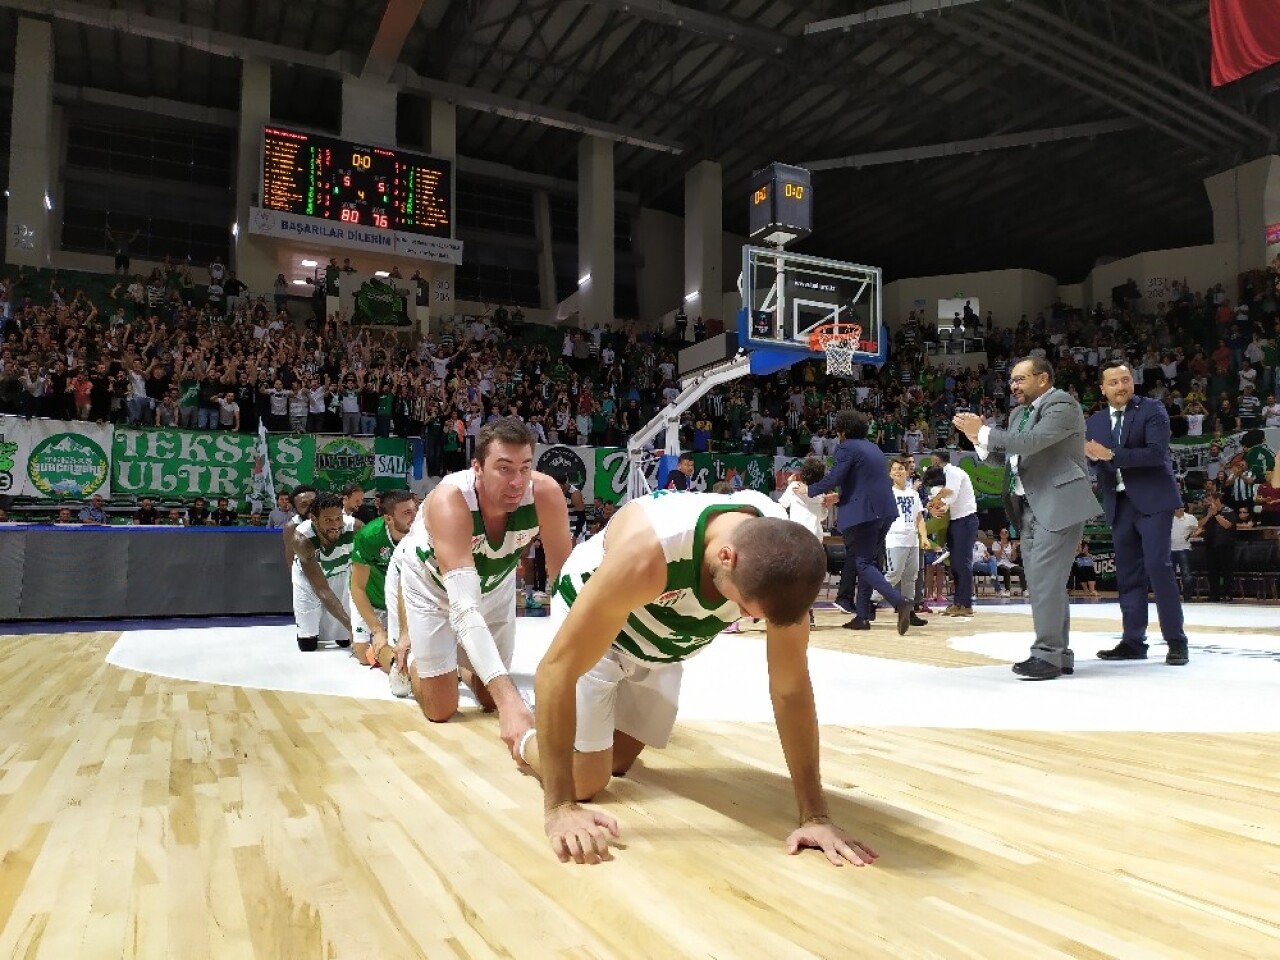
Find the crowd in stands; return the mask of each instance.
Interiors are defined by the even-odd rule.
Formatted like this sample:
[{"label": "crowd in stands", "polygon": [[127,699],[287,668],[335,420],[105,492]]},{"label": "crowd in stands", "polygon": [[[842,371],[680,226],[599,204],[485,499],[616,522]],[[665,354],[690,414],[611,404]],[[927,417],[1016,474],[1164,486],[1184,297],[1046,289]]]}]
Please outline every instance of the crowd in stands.
[{"label": "crowd in stands", "polygon": [[[501,306],[480,317],[453,317],[425,336],[348,325],[337,315],[291,319],[284,297],[249,297],[233,272],[216,260],[199,286],[188,267],[169,263],[148,275],[109,279],[7,270],[0,280],[0,412],[131,425],[256,432],[261,421],[271,430],[425,437],[428,471],[433,476],[462,466],[478,427],[492,417],[517,413],[547,443],[619,445],[680,391],[676,370],[678,347],[706,335],[707,323],[678,317],[673,331],[632,323],[559,330],[527,324]],[[742,378],[708,394],[682,416],[682,447],[694,451],[805,454],[833,452],[835,412],[853,405],[872,416],[870,436],[888,452],[918,453],[939,446],[965,446],[950,421],[965,408],[998,419],[1007,407],[1007,365],[1021,355],[1043,355],[1055,365],[1058,385],[1078,397],[1087,414],[1105,402],[1098,391],[1098,364],[1111,357],[1126,357],[1141,391],[1167,404],[1175,435],[1215,435],[1280,424],[1276,394],[1280,355],[1278,272],[1273,268],[1240,277],[1239,289],[1195,291],[1178,282],[1153,312],[1142,314],[1124,297],[1082,312],[1060,303],[1006,324],[989,314],[977,321],[986,349],[986,363],[970,369],[926,361],[935,326],[914,314],[890,326],[891,352],[883,368],[855,368],[855,378],[828,379],[820,361],[808,361],[772,376]],[[331,262],[322,281],[326,286],[343,269]]]}]

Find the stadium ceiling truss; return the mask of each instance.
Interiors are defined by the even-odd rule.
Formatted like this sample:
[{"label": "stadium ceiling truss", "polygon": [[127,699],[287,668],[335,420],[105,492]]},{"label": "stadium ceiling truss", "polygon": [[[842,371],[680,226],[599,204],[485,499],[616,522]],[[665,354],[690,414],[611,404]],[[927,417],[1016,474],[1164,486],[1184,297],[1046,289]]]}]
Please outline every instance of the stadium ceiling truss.
[{"label": "stadium ceiling truss", "polygon": [[274,98],[294,115],[315,114],[317,90],[332,98],[341,73],[388,79],[408,95],[446,98],[458,104],[458,153],[562,183],[576,178],[577,141],[585,132],[615,140],[615,182],[641,203],[680,212],[685,172],[704,158],[723,164],[727,230],[743,230],[749,176],[772,160],[811,163],[815,171],[816,231],[804,250],[883,266],[889,276],[1020,266],[1038,267],[1069,281],[1082,277],[1097,257],[1210,241],[1211,217],[1202,178],[1277,150],[1279,66],[1215,91],[1209,85],[1209,0],[681,0],[184,0],[0,0],[0,47],[11,49],[18,15],[53,20],[59,97],[84,102],[125,101],[206,122],[223,122],[238,103],[239,58],[263,57],[277,64]]}]

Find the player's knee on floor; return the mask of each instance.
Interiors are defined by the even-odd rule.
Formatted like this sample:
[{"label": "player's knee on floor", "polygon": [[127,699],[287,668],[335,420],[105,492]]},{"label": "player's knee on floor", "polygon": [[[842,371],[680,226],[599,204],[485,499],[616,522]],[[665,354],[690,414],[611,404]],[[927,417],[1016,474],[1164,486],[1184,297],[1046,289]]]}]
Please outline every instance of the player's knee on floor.
[{"label": "player's knee on floor", "polygon": [[575,755],[574,764],[575,799],[580,802],[587,802],[607,787],[612,777],[612,751],[599,751],[601,752]]},{"label": "player's knee on floor", "polygon": [[419,677],[413,688],[423,714],[430,722],[437,723],[447,722],[457,713],[459,704],[457,672],[441,676],[426,678]]},{"label": "player's knee on floor", "polygon": [[315,652],[318,648],[319,640],[319,636],[310,636],[308,637],[298,637],[297,642],[299,650],[303,652]]}]

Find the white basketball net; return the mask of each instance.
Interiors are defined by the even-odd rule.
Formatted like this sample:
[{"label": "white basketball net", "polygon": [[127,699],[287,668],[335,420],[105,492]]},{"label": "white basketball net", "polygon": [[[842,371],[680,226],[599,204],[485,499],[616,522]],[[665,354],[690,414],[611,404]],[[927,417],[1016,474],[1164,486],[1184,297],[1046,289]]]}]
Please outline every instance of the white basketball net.
[{"label": "white basketball net", "polygon": [[856,341],[839,338],[826,339],[822,346],[826,357],[826,371],[828,375],[839,376],[852,376],[856,349]]}]

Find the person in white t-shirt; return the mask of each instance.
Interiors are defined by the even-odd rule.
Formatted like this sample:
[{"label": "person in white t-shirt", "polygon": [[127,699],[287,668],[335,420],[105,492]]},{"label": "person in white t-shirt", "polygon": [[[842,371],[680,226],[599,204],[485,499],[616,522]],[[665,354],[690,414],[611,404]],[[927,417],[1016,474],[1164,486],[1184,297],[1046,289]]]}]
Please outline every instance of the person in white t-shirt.
[{"label": "person in white t-shirt", "polygon": [[1185,507],[1180,506],[1173,512],[1170,547],[1171,561],[1176,573],[1180,573],[1182,595],[1185,600],[1192,585],[1191,568],[1190,570],[1191,538],[1198,527],[1198,521],[1186,511]]},{"label": "person in white t-shirt", "polygon": [[[818,457],[808,457],[802,464],[797,480],[792,478],[777,504],[786,511],[789,519],[805,527],[822,543],[824,539],[826,523],[832,506],[839,497],[834,493],[813,497],[799,492],[798,487],[818,483],[826,474],[826,464]],[[812,608],[809,615],[811,626],[815,625]]]},{"label": "person in white t-shirt", "polygon": [[[885,544],[887,563],[885,578],[907,596],[914,596],[922,549],[928,546],[929,540],[925,525],[923,506],[918,493],[908,482],[908,460],[904,457],[896,457],[891,462],[889,470],[898,514],[886,535]],[[911,620],[912,626],[923,626],[928,623],[913,612]]]},{"label": "person in white t-shirt", "polygon": [[1278,403],[1274,394],[1269,394],[1266,398],[1266,402],[1262,410],[1262,415],[1264,418],[1264,425],[1268,428],[1280,428],[1280,403]]},{"label": "person in white t-shirt", "polygon": [[946,546],[953,560],[952,569],[955,586],[954,599],[942,614],[949,616],[972,616],[973,592],[973,575],[971,565],[956,561],[960,558],[971,557],[978,532],[977,502],[971,479],[965,471],[952,464],[949,450],[937,450],[934,456],[944,469],[944,495],[939,496],[936,503],[931,502],[930,511],[939,512],[945,508],[950,516]]}]

